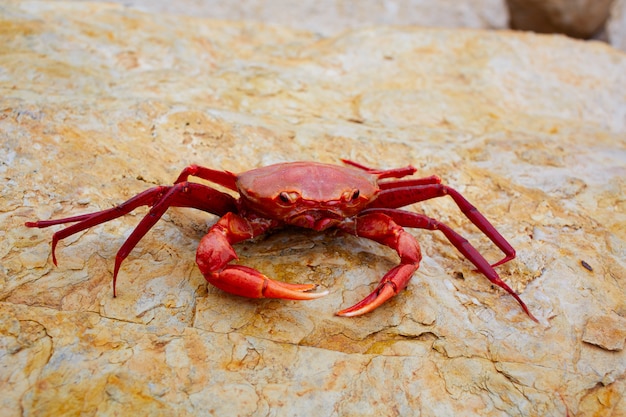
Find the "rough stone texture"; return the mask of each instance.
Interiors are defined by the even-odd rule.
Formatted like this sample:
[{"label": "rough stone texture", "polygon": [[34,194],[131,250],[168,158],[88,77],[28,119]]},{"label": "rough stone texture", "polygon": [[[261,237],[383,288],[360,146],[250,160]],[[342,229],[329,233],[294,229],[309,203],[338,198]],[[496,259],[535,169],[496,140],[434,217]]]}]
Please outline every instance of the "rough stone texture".
[{"label": "rough stone texture", "polygon": [[522,30],[529,30],[541,33],[563,33],[575,37],[586,39],[592,36],[602,28],[608,18],[613,0],[507,0],[511,21],[511,28]]},{"label": "rough stone texture", "polygon": [[608,350],[614,350],[619,351],[623,349],[626,336],[626,319],[615,314],[591,318],[587,323],[584,330],[583,341],[589,343],[593,344]]},{"label": "rough stone texture", "polygon": [[609,42],[614,47],[626,52],[626,0],[615,0],[611,9],[611,13],[606,29]]},{"label": "rough stone texture", "polygon": [[240,0],[236,2],[219,0],[180,0],[176,1],[158,0],[111,0],[118,3],[146,11],[168,13],[231,20],[251,20],[308,30],[326,36],[334,36],[346,30],[377,25],[410,25],[430,27],[504,28],[508,27],[508,11],[504,0],[361,0],[357,2],[348,0],[304,0],[300,1],[282,0]]},{"label": "rough stone texture", "polygon": [[[626,309],[626,97],[626,56],[603,44],[574,41],[564,37],[481,31],[375,28],[353,31],[328,39],[278,27],[142,13],[114,5],[80,3],[4,2],[0,9],[0,171],[3,177],[0,209],[0,403],[6,415],[310,415],[313,409],[321,415],[624,416],[626,355],[621,337]],[[423,175],[438,174],[477,205],[518,250],[518,258],[497,270],[521,295],[542,324],[531,322],[511,297],[494,288],[438,234],[415,230],[426,256],[406,291],[371,314],[356,319],[338,318],[332,313],[360,299],[398,259],[393,252],[367,241],[345,236],[288,230],[237,247],[243,263],[284,281],[317,283],[331,294],[313,302],[240,299],[208,286],[194,265],[194,247],[215,217],[190,210],[172,209],[142,241],[122,267],[116,299],[111,296],[111,275],[115,253],[145,210],[64,240],[58,247],[59,267],[50,262],[51,231],[24,228],[25,220],[55,218],[107,208],[153,185],[170,183],[191,162],[238,172],[274,162],[299,159],[335,162],[342,156],[385,168],[415,163]],[[491,260],[500,255],[446,198],[414,207],[462,232]]]}]

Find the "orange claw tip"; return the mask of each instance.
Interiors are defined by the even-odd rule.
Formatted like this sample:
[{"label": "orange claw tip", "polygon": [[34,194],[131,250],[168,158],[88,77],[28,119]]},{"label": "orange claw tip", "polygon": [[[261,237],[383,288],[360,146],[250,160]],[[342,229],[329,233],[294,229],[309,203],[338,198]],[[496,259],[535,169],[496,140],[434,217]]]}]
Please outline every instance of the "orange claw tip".
[{"label": "orange claw tip", "polygon": [[320,298],[327,295],[329,291],[316,292],[296,291],[285,288],[268,288],[263,295],[267,298],[275,298],[295,300],[311,300],[315,299]]},{"label": "orange claw tip", "polygon": [[358,312],[354,312],[348,311],[351,309],[345,309],[334,313],[338,316],[347,317],[352,317],[360,315]]},{"label": "orange claw tip", "polygon": [[362,315],[371,312],[377,307],[373,307],[370,305],[366,306],[364,306],[360,308],[355,308],[355,306],[350,307],[335,313],[337,316],[348,317],[354,317]]},{"label": "orange claw tip", "polygon": [[262,290],[262,296],[266,298],[273,298],[297,300],[310,300],[322,297],[328,294],[328,291],[316,292],[308,292],[317,287],[315,284],[294,284],[276,281],[268,279],[264,282],[264,287]]},{"label": "orange claw tip", "polygon": [[347,317],[352,317],[362,315],[373,311],[396,294],[392,285],[383,285],[382,287],[377,289],[365,298],[356,304],[350,307],[336,313],[336,315]]},{"label": "orange claw tip", "polygon": [[317,292],[303,292],[299,293],[306,296],[306,298],[302,298],[302,300],[310,300],[320,298],[325,296],[329,294],[329,290],[323,290],[325,291]]},{"label": "orange claw tip", "polygon": [[273,283],[287,289],[295,291],[309,291],[314,289],[318,286],[315,284],[300,284],[290,283],[272,280]]}]

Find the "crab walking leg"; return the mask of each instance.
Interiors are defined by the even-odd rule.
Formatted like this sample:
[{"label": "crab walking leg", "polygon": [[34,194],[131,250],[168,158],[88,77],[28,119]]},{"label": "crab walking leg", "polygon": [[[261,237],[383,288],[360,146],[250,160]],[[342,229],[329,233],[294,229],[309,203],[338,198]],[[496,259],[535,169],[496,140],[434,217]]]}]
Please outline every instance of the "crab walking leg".
[{"label": "crab walking leg", "polygon": [[396,180],[381,182],[378,184],[381,190],[395,189],[399,188],[419,186],[435,184],[441,184],[441,178],[435,175],[431,175],[433,176],[412,179],[402,180]]},{"label": "crab walking leg", "polygon": [[379,213],[384,214],[390,217],[397,223],[405,227],[416,228],[441,231],[459,252],[472,262],[476,268],[494,284],[502,288],[514,298],[529,317],[536,322],[539,322],[532,314],[521,298],[502,280],[494,269],[478,250],[473,247],[466,239],[444,223],[421,214],[394,209],[368,209],[363,213]]},{"label": "crab walking leg", "polygon": [[341,227],[345,230],[358,236],[368,238],[396,250],[401,259],[401,263],[389,271],[381,280],[376,289],[361,301],[349,308],[339,311],[337,315],[350,317],[364,314],[372,311],[406,287],[414,272],[418,269],[421,258],[421,251],[418,243],[413,236],[407,232],[387,215],[380,213],[372,213],[359,217],[355,220],[356,224],[354,228]]},{"label": "crab walking leg", "polygon": [[340,159],[344,164],[349,165],[375,175],[380,179],[387,178],[401,178],[413,174],[418,170],[414,167],[409,165],[409,166],[391,169],[385,170],[378,169],[367,167],[359,163],[350,160],[344,159]]},{"label": "crab walking leg", "polygon": [[189,176],[194,176],[221,185],[234,191],[238,191],[236,183],[236,175],[228,171],[221,171],[197,165],[190,165],[183,169],[175,182],[175,184],[187,181]]},{"label": "crab walking leg", "polygon": [[491,265],[493,267],[500,265],[515,258],[516,254],[515,250],[508,242],[484,216],[467,199],[454,189],[448,186],[440,184],[437,177],[428,177],[425,184],[419,184],[418,180],[408,180],[385,183],[383,192],[382,190],[378,197],[368,208],[390,208],[394,209],[434,198],[442,197],[448,195],[452,198],[463,214],[476,226],[505,254],[504,258]]},{"label": "crab walking leg", "polygon": [[308,300],[317,298],[327,295],[327,291],[315,293],[307,292],[315,288],[315,284],[293,284],[272,280],[254,269],[239,265],[228,265],[229,262],[238,258],[232,246],[234,244],[255,237],[276,226],[276,222],[264,219],[248,220],[234,213],[226,213],[209,231],[202,239],[197,250],[196,261],[200,270],[208,282],[224,291],[237,295],[252,298],[275,298],[299,300]]},{"label": "crab walking leg", "polygon": [[164,191],[167,187],[154,187],[143,192],[135,196],[123,203],[113,208],[91,213],[64,218],[51,220],[43,220],[32,222],[26,222],[25,225],[32,228],[43,228],[55,225],[76,222],[77,223],[59,231],[53,234],[52,241],[52,255],[53,263],[57,266],[57,261],[55,251],[59,241],[74,234],[97,225],[122,216],[129,213],[138,207],[145,205],[152,205],[162,196]]},{"label": "crab walking leg", "polygon": [[117,277],[121,264],[135,246],[148,231],[161,217],[166,210],[171,206],[195,208],[218,215],[222,215],[231,210],[235,209],[235,199],[231,196],[201,184],[184,182],[171,186],[160,186],[149,189],[113,208],[92,213],[53,220],[47,220],[25,223],[26,226],[42,228],[72,222],[78,222],[55,233],[52,239],[52,255],[54,264],[57,264],[55,252],[58,241],[81,231],[117,218],[129,213],[138,207],[146,205],[153,207],[135,228],[119,250],[116,256],[113,280],[113,292],[115,297],[115,290]]}]

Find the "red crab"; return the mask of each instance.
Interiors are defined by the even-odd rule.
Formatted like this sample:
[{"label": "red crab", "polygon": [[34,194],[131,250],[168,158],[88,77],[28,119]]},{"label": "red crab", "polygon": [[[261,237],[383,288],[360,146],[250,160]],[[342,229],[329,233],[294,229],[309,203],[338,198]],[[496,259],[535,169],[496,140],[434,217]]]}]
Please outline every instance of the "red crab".
[{"label": "red crab", "polygon": [[[316,285],[286,283],[273,280],[250,267],[228,264],[238,257],[231,245],[260,235],[271,229],[289,225],[322,231],[333,227],[357,236],[368,238],[396,250],[400,258],[400,264],[389,271],[372,293],[356,304],[337,313],[342,316],[355,316],[370,312],[401,291],[418,268],[421,258],[420,245],[403,227],[438,230],[492,282],[513,296],[531,319],[537,321],[522,300],[498,275],[493,268],[514,258],[516,252],[487,219],[457,191],[443,184],[437,176],[400,180],[388,180],[413,175],[417,169],[411,166],[386,170],[372,169],[348,160],[342,160],[348,167],[312,162],[282,163],[251,170],[238,175],[194,165],[185,168],[172,186],[157,186],[141,193],[116,207],[98,212],[60,219],[27,222],[25,226],[41,228],[66,223],[77,222],[52,235],[52,260],[56,264],[55,248],[59,240],[83,230],[126,214],[140,206],[146,205],[152,207],[120,248],[116,256],[113,279],[113,292],[121,263],[140,240],[170,206],[191,207],[221,216],[199,243],[196,260],[200,270],[208,282],[225,291],[242,296],[255,298],[316,299],[328,292],[310,292]],[[492,265],[463,237],[446,225],[425,215],[397,209],[411,204],[446,195],[451,196],[460,209],[506,256]],[[238,199],[205,185],[187,181],[190,176],[202,178],[239,193]]]}]

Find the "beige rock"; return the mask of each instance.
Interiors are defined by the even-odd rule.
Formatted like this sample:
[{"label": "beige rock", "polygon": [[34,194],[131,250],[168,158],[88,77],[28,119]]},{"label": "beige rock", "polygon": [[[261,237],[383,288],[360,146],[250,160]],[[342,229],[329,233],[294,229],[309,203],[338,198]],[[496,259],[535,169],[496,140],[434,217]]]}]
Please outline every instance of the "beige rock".
[{"label": "beige rock", "polygon": [[626,319],[616,314],[591,318],[587,323],[584,330],[583,341],[588,343],[593,344],[608,350],[618,351],[623,349],[626,338]]},{"label": "beige rock", "polygon": [[626,52],[626,0],[615,0],[612,6],[609,20],[607,24],[607,31],[608,39],[611,45],[625,52]]},{"label": "beige rock", "polygon": [[[11,415],[311,415],[433,415],[503,416],[624,415],[626,351],[604,336],[604,316],[619,324],[626,315],[624,284],[626,277],[626,101],[621,87],[626,84],[626,56],[603,44],[574,41],[563,37],[499,32],[405,28],[369,28],[322,40],[316,34],[253,23],[237,23],[140,12],[109,4],[8,1],[0,9],[0,172],[2,176],[0,217],[0,402]],[[63,240],[57,249],[58,268],[48,254],[53,229],[27,229],[22,223],[39,218],[56,218],[108,208],[155,184],[170,184],[185,165],[195,163],[236,172],[275,162],[299,159],[336,162],[343,156],[380,168],[416,164],[422,176],[437,174],[473,201],[517,249],[518,257],[497,270],[524,299],[542,324],[531,322],[511,297],[494,288],[438,234],[416,230],[425,258],[406,290],[371,314],[350,320],[332,313],[361,299],[398,260],[393,251],[354,237],[288,230],[236,246],[242,263],[285,281],[317,283],[331,294],[311,302],[241,299],[208,286],[194,264],[194,247],[216,217],[188,209],[171,209],[140,243],[122,266],[116,299],[111,296],[111,273],[116,252],[146,209]],[[469,238],[490,261],[500,255],[446,198],[411,207],[444,221]]]},{"label": "beige rock", "polygon": [[377,25],[410,25],[430,27],[504,28],[508,27],[508,13],[505,0],[361,0],[357,2],[341,0],[304,0],[300,1],[280,0],[240,0],[236,2],[217,0],[180,0],[176,1],[156,0],[110,0],[117,3],[147,11],[220,19],[257,21],[311,31],[326,36],[334,36],[348,29],[362,28]]},{"label": "beige rock", "polygon": [[587,39],[600,30],[607,20],[613,0],[507,0],[511,21],[511,27],[520,30],[528,30],[541,33],[563,33],[575,37]]}]

